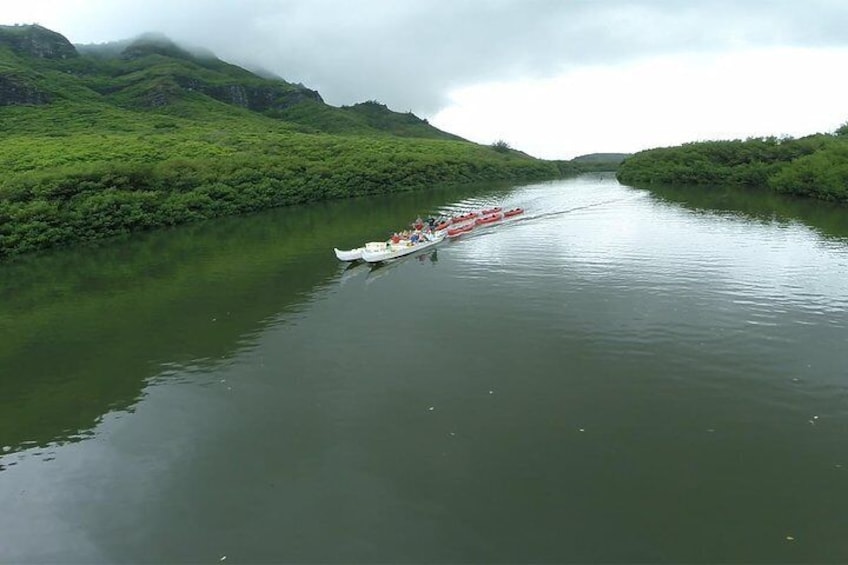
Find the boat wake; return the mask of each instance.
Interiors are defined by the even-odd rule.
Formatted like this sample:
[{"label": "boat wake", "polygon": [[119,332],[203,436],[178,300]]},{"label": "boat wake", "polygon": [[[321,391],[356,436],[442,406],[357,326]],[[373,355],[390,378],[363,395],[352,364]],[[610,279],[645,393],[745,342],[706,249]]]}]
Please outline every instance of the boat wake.
[{"label": "boat wake", "polygon": [[555,217],[580,211],[618,203],[633,200],[642,196],[635,197],[631,196],[629,197],[612,199],[569,208],[562,210],[548,211],[526,216],[521,218],[517,218],[514,222],[541,219],[551,217]]}]

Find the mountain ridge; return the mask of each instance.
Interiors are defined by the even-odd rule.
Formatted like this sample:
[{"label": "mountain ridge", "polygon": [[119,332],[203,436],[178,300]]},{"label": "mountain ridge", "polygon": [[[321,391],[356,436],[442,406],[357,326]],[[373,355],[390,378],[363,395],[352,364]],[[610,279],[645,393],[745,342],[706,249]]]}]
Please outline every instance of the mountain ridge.
[{"label": "mountain ridge", "polygon": [[[317,91],[265,73],[261,75],[237,65],[225,62],[206,49],[183,47],[162,34],[146,33],[132,39],[106,43],[75,46],[61,34],[38,25],[0,26],[0,106],[23,105],[46,105],[58,99],[74,99],[73,90],[79,94],[89,91],[89,102],[93,98],[102,103],[134,111],[165,110],[197,95],[292,124],[304,131],[322,131],[328,133],[385,133],[398,136],[462,140],[459,136],[435,128],[414,114],[394,112],[384,105],[370,101],[340,108],[328,105]],[[56,73],[65,74],[59,82]]]},{"label": "mountain ridge", "polygon": [[5,44],[17,53],[45,59],[64,59],[78,56],[77,51],[68,39],[57,32],[48,29],[38,24],[16,25],[12,26],[0,25],[0,44]]}]

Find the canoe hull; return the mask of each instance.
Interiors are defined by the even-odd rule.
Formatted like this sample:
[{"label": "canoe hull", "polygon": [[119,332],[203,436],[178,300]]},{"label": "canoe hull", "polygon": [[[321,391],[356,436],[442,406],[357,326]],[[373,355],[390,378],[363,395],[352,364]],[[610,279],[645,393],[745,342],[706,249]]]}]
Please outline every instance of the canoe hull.
[{"label": "canoe hull", "polygon": [[448,229],[447,232],[447,238],[455,238],[472,231],[474,227],[474,223],[473,222],[464,226],[456,228]]},{"label": "canoe hull", "polygon": [[434,247],[443,241],[445,237],[443,236],[421,243],[411,244],[401,243],[400,245],[396,244],[386,243],[382,248],[374,245],[370,247],[366,246],[362,253],[362,260],[369,263],[376,263],[390,260],[414,254]]},{"label": "canoe hull", "polygon": [[495,213],[479,218],[474,222],[479,226],[482,225],[487,225],[495,223],[503,219],[503,214],[499,213]]}]

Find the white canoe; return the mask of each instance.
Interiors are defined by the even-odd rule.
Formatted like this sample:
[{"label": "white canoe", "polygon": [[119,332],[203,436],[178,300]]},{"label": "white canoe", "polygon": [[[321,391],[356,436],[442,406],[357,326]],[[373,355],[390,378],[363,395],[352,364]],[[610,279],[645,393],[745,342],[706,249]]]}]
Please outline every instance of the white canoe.
[{"label": "white canoe", "polygon": [[398,243],[386,242],[368,242],[362,252],[362,259],[369,263],[375,263],[390,260],[409,255],[435,247],[445,239],[445,235],[440,235],[430,240],[426,240],[422,242],[414,243],[404,240]]},{"label": "white canoe", "polygon": [[334,248],[334,251],[337,257],[340,261],[356,261],[362,259],[362,253],[364,249],[363,247],[349,250],[341,250],[337,248]]}]

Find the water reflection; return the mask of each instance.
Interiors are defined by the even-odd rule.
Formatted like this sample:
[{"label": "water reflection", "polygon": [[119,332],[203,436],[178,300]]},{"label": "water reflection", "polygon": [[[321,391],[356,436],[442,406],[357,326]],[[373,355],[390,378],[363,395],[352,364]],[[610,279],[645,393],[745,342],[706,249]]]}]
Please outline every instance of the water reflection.
[{"label": "water reflection", "polygon": [[[84,428],[94,440],[43,448],[31,433],[2,463],[16,463],[1,475],[0,561],[167,562],[243,561],[248,562],[846,562],[844,448],[848,424],[845,334],[848,250],[801,224],[753,221],[744,214],[704,212],[592,177],[422,201],[414,194],[407,209],[392,200],[382,218],[371,200],[324,208],[309,227],[276,215],[253,250],[249,239],[225,252],[226,236],[194,268],[149,281],[137,270],[138,290],[79,292],[93,330],[80,321],[72,328],[107,341],[109,330],[145,346],[136,359],[128,346],[103,365],[104,380],[135,366],[126,398],[99,390],[100,381],[84,375],[95,347],[59,359],[86,383],[54,398],[56,405],[80,406],[74,392],[98,399],[91,420],[74,429],[41,428],[48,440]],[[376,266],[339,264],[330,249],[379,238],[372,221],[395,228],[419,213],[497,200],[527,209],[529,218],[441,245],[434,253]],[[52,408],[48,389],[34,387],[43,414]],[[109,305],[133,314],[130,321],[113,321]],[[18,319],[33,325],[37,307],[18,311]],[[108,401],[126,401],[130,408],[109,411]],[[56,330],[51,339],[68,342],[70,331]],[[153,307],[152,323],[138,321]],[[209,332],[195,339],[179,331]],[[327,222],[337,233],[322,237]],[[64,299],[58,313],[73,311]]]},{"label": "water reflection", "polygon": [[508,189],[501,185],[474,185],[281,209],[247,217],[222,219],[105,243],[91,247],[24,257],[0,266],[0,448],[8,453],[54,442],[74,442],[85,437],[104,413],[129,409],[140,399],[147,382],[154,377],[170,374],[173,366],[206,370],[220,364],[250,343],[264,328],[286,312],[296,310],[317,289],[337,279],[348,280],[358,268],[338,273],[338,262],[327,249],[384,237],[391,226],[401,226],[417,215],[437,212],[458,200],[491,197]]},{"label": "water reflection", "polygon": [[693,187],[668,185],[651,187],[651,194],[657,199],[682,205],[693,210],[724,213],[757,220],[764,223],[780,223],[787,224],[800,222],[825,236],[842,240],[848,239],[848,216],[845,205],[837,203],[779,194],[768,190],[727,186]]}]

